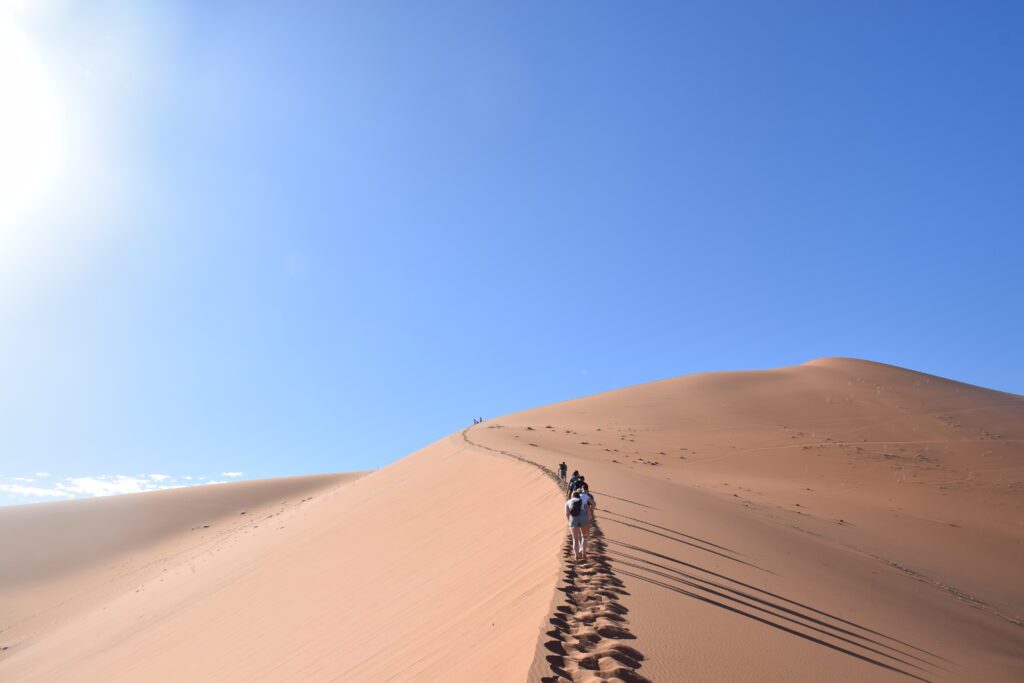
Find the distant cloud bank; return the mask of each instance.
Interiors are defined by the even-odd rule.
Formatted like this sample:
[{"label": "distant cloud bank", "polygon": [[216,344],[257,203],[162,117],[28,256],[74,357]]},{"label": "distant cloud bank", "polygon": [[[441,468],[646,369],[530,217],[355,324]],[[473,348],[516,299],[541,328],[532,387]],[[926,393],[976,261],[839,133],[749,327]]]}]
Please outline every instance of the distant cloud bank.
[{"label": "distant cloud bank", "polygon": [[[187,486],[226,483],[222,480],[209,479],[204,475],[190,475],[179,477],[165,474],[107,475],[50,479],[49,472],[37,472],[30,476],[20,476],[0,477],[0,504],[14,504],[116,495],[177,488]],[[236,479],[243,476],[243,471],[221,472],[222,477]]]}]

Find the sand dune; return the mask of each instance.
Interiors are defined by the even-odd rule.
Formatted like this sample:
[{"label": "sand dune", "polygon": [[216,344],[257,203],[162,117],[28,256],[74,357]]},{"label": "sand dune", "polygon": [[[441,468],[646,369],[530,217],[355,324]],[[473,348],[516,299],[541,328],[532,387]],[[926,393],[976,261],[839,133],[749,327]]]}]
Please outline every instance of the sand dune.
[{"label": "sand dune", "polygon": [[[866,361],[824,358],[801,366],[756,372],[709,373],[671,379],[526,411],[473,426],[377,472],[212,486],[97,500],[0,509],[0,542],[6,550],[0,569],[0,672],[1,680],[439,680],[964,681],[1024,680],[1024,509],[1024,398]],[[594,561],[578,566],[567,559],[561,496],[549,473],[563,459],[586,474],[600,505]]]},{"label": "sand dune", "polygon": [[267,514],[289,515],[311,496],[362,476],[358,473],[252,481],[102,498],[0,508],[0,547],[4,550],[0,568],[0,646],[9,648],[67,618],[100,605],[173,567],[209,552],[216,552],[247,534]]},{"label": "sand dune", "polygon": [[[383,470],[359,477],[311,478],[265,484],[270,490],[260,492],[261,508],[250,504],[241,522],[236,498],[224,511],[232,516],[203,529],[210,516],[178,513],[180,542],[132,547],[130,563],[105,559],[90,572],[73,566],[65,576],[45,578],[35,584],[3,585],[3,604],[18,607],[20,619],[3,610],[0,642],[11,648],[0,656],[0,680],[92,681],[225,680],[507,680],[521,678],[530,665],[538,634],[549,610],[558,569],[562,521],[548,510],[559,505],[558,492],[536,468],[468,448],[459,436],[444,440]],[[193,489],[90,501],[94,518],[124,514],[125,506],[149,504],[157,496],[177,508]],[[72,518],[81,504],[70,502],[24,508],[18,512],[30,518],[38,507],[53,521]],[[82,609],[54,614],[55,604],[67,596],[71,584]],[[232,485],[206,487],[204,502],[233,497]],[[96,589],[104,592],[100,600],[88,600]],[[25,574],[24,568],[8,567],[7,573]],[[118,590],[103,590],[112,581]]]},{"label": "sand dune", "polygon": [[[845,359],[826,359],[773,371],[694,374],[510,415],[471,429],[466,436],[482,446],[524,455],[551,468],[563,459],[583,471],[597,492],[608,563],[620,587],[630,639],[603,638],[580,645],[571,631],[581,632],[574,621],[551,632],[547,675],[581,675],[574,668],[595,650],[629,644],[638,673],[655,680],[971,680],[1024,680],[1024,509],[1024,398],[875,363]],[[587,664],[615,667],[616,656]]]}]

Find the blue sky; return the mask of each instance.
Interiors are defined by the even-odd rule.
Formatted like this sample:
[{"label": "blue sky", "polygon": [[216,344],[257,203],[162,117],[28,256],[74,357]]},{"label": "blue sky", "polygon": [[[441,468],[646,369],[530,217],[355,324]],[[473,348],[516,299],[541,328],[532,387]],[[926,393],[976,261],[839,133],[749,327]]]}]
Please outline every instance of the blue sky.
[{"label": "blue sky", "polygon": [[871,2],[517,3],[75,3],[25,2],[0,12],[0,24],[23,45],[6,72],[47,90],[9,139],[59,141],[31,193],[1,194],[0,218],[0,504],[42,499],[13,486],[47,489],[62,497],[194,482],[375,468],[484,417],[637,383],[697,371],[777,367],[832,354],[874,359],[1017,393],[1023,392],[1021,276],[1024,91],[1020,3]]}]

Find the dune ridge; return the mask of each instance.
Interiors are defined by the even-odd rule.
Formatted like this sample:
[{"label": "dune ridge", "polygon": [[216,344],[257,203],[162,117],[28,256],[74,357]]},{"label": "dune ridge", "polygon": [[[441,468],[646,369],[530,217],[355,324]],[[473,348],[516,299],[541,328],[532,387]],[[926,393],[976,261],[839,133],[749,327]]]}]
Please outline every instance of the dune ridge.
[{"label": "dune ridge", "polygon": [[[148,574],[132,576],[130,585],[53,619],[20,640],[11,640],[12,626],[3,612],[0,637],[10,649],[0,654],[0,679],[25,681],[200,680],[416,680],[520,680],[531,664],[534,646],[551,603],[551,588],[557,576],[562,523],[548,511],[560,503],[556,488],[534,467],[468,447],[457,433],[380,471],[334,482],[292,507],[271,508],[246,515],[247,523],[213,535],[214,527],[185,533],[212,537],[192,547],[183,562],[158,545],[137,553],[135,561],[153,569]],[[44,609],[60,582],[49,580],[40,585],[26,609]],[[91,590],[120,576],[116,564],[84,579]],[[10,594],[4,586],[6,600],[23,603],[18,589]],[[168,499],[181,494],[181,490],[165,492]],[[93,503],[105,507],[112,498]]]},{"label": "dune ridge", "polygon": [[[25,551],[0,569],[0,680],[349,680],[732,681],[986,681],[1024,679],[1024,433],[1024,398],[866,360],[828,358],[778,369],[683,376],[532,409],[474,425],[376,472],[206,487],[92,501],[0,510],[0,541],[52,547],[55,552]],[[586,473],[599,507],[590,563],[571,561],[555,467],[562,460]],[[120,518],[110,538],[86,552],[68,540],[104,518]],[[142,508],[153,513],[142,525],[120,519]],[[93,510],[74,522],[73,510]]]},{"label": "dune ridge", "polygon": [[[1011,680],[1024,675],[1024,589],[1017,578],[1024,567],[1024,398],[887,365],[853,359],[829,358],[775,370],[695,374],[627,388],[508,415],[469,430],[475,442],[553,467],[562,459],[585,472],[597,496],[609,563],[622,582],[634,646],[645,657],[636,674],[656,680],[820,680],[824,670],[829,680]],[[584,680],[605,675],[601,670],[568,671],[553,665],[544,672],[552,680]]]},{"label": "dune ridge", "polygon": [[[623,587],[606,555],[606,549],[599,521],[592,524],[588,563],[579,563],[572,561],[572,542],[566,535],[561,552],[561,578],[555,592],[548,622],[552,628],[541,636],[528,676],[530,680],[554,681],[589,677],[588,671],[600,671],[606,679],[642,683],[648,680],[638,672],[644,658],[643,653],[623,642],[636,638],[628,629],[627,610],[621,603]],[[555,470],[511,451],[494,449],[475,442],[469,437],[468,428],[462,432],[463,440],[475,448],[510,457],[538,468],[562,492],[562,485]]]}]

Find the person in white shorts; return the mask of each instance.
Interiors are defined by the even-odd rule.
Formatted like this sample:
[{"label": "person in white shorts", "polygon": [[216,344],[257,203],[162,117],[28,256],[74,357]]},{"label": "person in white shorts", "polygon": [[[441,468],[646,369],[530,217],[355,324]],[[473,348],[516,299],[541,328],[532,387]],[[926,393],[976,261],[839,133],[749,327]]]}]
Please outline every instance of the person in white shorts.
[{"label": "person in white shorts", "polygon": [[574,559],[579,560],[587,560],[586,544],[590,523],[588,510],[578,493],[568,499],[565,505],[565,511],[572,537],[572,543]]}]

